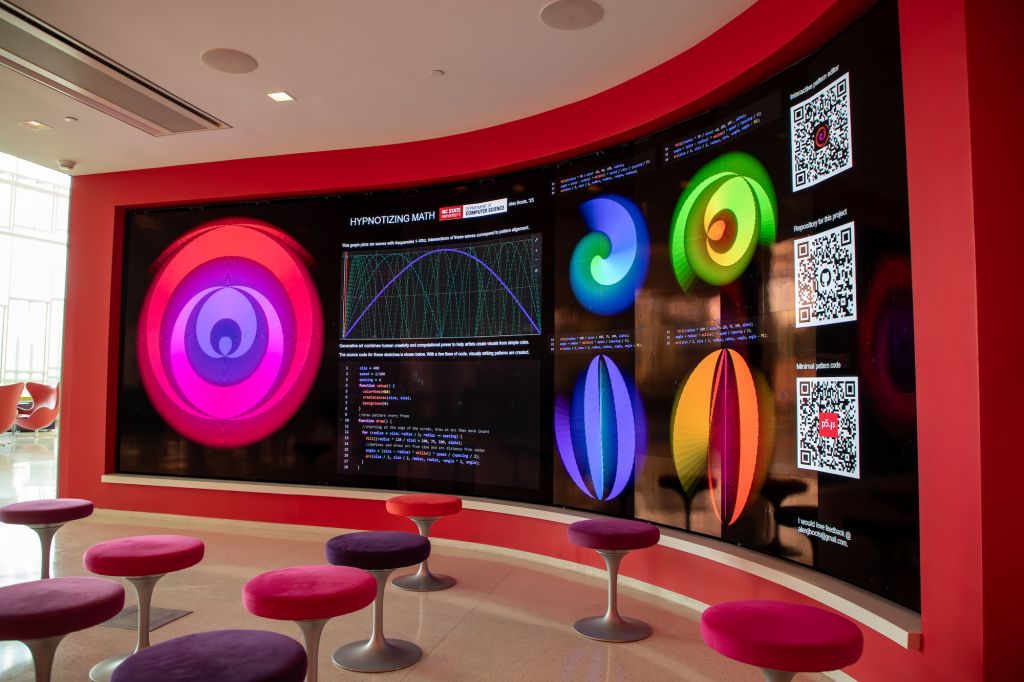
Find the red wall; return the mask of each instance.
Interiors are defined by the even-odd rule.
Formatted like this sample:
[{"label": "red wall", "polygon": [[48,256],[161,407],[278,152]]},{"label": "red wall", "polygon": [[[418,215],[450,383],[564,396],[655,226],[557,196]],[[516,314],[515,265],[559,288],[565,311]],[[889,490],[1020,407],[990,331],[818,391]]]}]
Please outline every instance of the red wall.
[{"label": "red wall", "polygon": [[1017,0],[994,2],[966,2],[966,20],[972,168],[974,244],[977,267],[978,338],[981,451],[983,580],[985,652],[984,668],[987,678],[994,679],[1015,664],[1019,673],[1024,659],[1019,639],[1019,621],[1024,605],[1024,594],[1019,576],[1024,554],[1020,537],[1020,525],[1011,503],[1021,495],[1015,469],[1021,447],[1016,429],[1024,409],[1019,334],[1023,305],[1015,282],[1024,248],[1024,231],[1012,213],[1006,213],[1007,202],[1020,201],[1019,175],[1010,164],[1023,156],[1024,148],[1019,135],[1007,134],[1017,112],[1024,111],[1021,70],[1024,64],[1019,40],[1024,23],[1024,5]]},{"label": "red wall", "polygon": [[[1001,358],[1012,357],[1006,310],[1019,311],[1001,277],[1013,271],[1021,234],[1007,235],[1001,221],[1018,213],[1005,205],[1016,195],[1005,146],[1021,146],[1010,114],[1005,125],[990,126],[984,112],[1006,110],[986,84],[1007,86],[1018,81],[1000,48],[1022,24],[1017,7],[973,0],[905,0],[900,8],[906,111],[918,381],[923,651],[911,653],[867,629],[865,657],[847,671],[859,679],[973,680],[1013,678],[1014,650],[1012,620],[1022,609],[1012,577],[1020,557],[1009,556],[1014,521],[1000,506],[1014,491],[1014,478],[1005,474],[1013,448],[1009,428],[994,428],[1016,416],[1018,403],[992,396],[1019,396],[1019,372],[1007,371]],[[697,46],[645,74],[594,97],[529,118],[467,134],[406,144],[76,177],[72,189],[59,489],[62,495],[92,498],[98,507],[343,527],[376,528],[403,527],[374,501],[101,484],[98,477],[112,469],[116,388],[121,214],[126,207],[408,185],[484,175],[569,156],[643,133],[727,99],[811,51],[865,9],[866,0],[763,0]],[[625,561],[624,573],[707,602],[746,597],[805,598],[733,569],[660,547]],[[566,545],[561,524],[468,511],[438,526],[441,536],[501,545],[596,565],[595,556]]]}]

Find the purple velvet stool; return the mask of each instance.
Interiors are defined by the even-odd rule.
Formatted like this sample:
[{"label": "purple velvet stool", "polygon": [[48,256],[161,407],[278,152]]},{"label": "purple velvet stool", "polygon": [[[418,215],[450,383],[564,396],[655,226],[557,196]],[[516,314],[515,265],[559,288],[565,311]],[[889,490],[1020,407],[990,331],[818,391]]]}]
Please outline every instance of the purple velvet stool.
[{"label": "purple velvet stool", "polygon": [[747,600],[721,603],[710,607],[703,612],[700,627],[702,638],[710,648],[729,658],[761,668],[767,682],[788,682],[799,672],[819,672],[835,670],[851,665],[860,658],[863,647],[863,635],[857,626],[845,618],[815,607],[769,600]]},{"label": "purple velvet stool", "polygon": [[608,605],[605,615],[585,618],[578,621],[573,626],[576,632],[588,638],[610,642],[629,642],[643,639],[651,635],[651,627],[645,622],[620,616],[617,605],[617,581],[619,566],[623,557],[631,550],[646,548],[656,544],[661,536],[657,527],[645,522],[615,519],[591,519],[572,523],[567,530],[569,542],[577,546],[594,549],[604,558],[608,573]]},{"label": "purple velvet stool", "polygon": [[[99,575],[124,577],[136,591],[138,607],[137,643],[133,654],[149,647],[150,608],[153,590],[157,581],[167,573],[188,568],[198,563],[204,556],[204,544],[196,538],[178,535],[145,535],[117,539],[99,543],[89,548],[85,553],[83,562],[86,569]],[[97,664],[90,672],[90,679],[94,682],[108,682],[115,668],[131,655],[129,653],[109,658]]]},{"label": "purple velvet stool", "polygon": [[302,646],[292,639],[282,634],[256,630],[220,630],[189,635],[162,642],[130,656],[113,673],[112,682],[302,682],[306,672],[306,656]]},{"label": "purple velvet stool", "polygon": [[381,672],[397,670],[413,664],[421,658],[423,651],[415,644],[404,640],[386,639],[383,634],[383,597],[388,578],[395,569],[418,564],[427,559],[430,552],[430,543],[426,537],[399,532],[357,532],[334,537],[326,543],[326,558],[330,564],[360,568],[372,574],[376,582],[376,594],[373,606],[373,631],[370,639],[345,645],[334,651],[333,660],[340,667],[358,672]]},{"label": "purple velvet stool", "polygon": [[94,626],[116,615],[124,605],[124,589],[119,583],[106,579],[86,577],[78,578],[69,577],[27,582],[0,588],[0,640],[20,640],[31,650],[37,682],[49,682],[54,657],[58,645],[67,634]]},{"label": "purple velvet stool", "polygon": [[367,572],[353,567],[313,565],[292,567],[266,572],[251,579],[243,586],[242,603],[251,614],[271,619],[296,621],[303,635],[307,654],[307,682],[317,682],[319,644],[324,626],[332,618],[359,610],[373,602],[376,594],[375,579]]},{"label": "purple velvet stool", "polygon": [[57,531],[67,522],[90,516],[93,511],[93,503],[89,500],[70,498],[51,499],[27,501],[10,504],[0,508],[0,519],[3,523],[25,525],[35,531],[39,537],[42,553],[40,578],[45,579],[50,577],[50,556],[52,540]]}]

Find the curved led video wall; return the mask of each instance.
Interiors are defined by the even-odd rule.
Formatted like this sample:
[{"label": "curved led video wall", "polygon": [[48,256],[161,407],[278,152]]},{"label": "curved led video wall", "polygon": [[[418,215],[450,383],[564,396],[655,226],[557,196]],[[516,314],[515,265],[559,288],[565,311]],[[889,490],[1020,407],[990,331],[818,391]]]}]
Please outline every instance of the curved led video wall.
[{"label": "curved led video wall", "polygon": [[815,54],[727,104],[634,143],[523,173],[444,187],[131,211],[126,218],[117,466],[123,472],[344,486],[432,490],[556,505],[652,522],[713,537],[818,569],[916,610],[919,606],[916,416],[907,193],[896,3],[881,3]]}]

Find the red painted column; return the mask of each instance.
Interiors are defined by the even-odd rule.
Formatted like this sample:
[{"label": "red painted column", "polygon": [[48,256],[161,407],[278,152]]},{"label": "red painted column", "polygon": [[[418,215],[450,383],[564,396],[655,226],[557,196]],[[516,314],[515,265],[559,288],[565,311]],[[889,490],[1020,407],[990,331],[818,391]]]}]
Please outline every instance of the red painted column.
[{"label": "red painted column", "polygon": [[1024,243],[1020,163],[1024,152],[1020,130],[1020,112],[1024,111],[1021,33],[1024,28],[1024,6],[1018,0],[977,1],[964,2],[966,18],[967,74],[970,108],[974,242],[977,281],[978,351],[980,387],[982,580],[983,584],[984,680],[1020,679],[1024,674],[1019,625],[1024,609],[1024,589],[1021,578],[1024,553],[1018,503],[1021,497],[1020,466],[1022,453],[1020,427],[1023,408],[1024,376],[1020,336],[1024,311],[1019,281]]},{"label": "red painted column", "polygon": [[909,0],[900,3],[900,10],[907,144],[917,377],[923,641],[921,680],[982,680],[983,631],[982,622],[980,419],[977,357],[978,353],[970,126],[963,0]]}]

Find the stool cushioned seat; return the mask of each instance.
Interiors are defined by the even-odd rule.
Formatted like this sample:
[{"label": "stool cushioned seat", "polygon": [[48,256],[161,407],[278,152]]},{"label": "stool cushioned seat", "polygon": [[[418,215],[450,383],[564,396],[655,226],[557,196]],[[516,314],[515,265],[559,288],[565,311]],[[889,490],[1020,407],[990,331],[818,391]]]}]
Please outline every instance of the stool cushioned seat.
[{"label": "stool cushioned seat", "polygon": [[863,636],[859,628],[847,619],[827,611],[810,606],[769,600],[745,600],[722,603],[706,609],[701,616],[701,635],[709,647],[729,658],[763,668],[783,671],[814,672],[836,670],[852,664],[859,659],[863,648]]},{"label": "stool cushioned seat", "polygon": [[220,630],[189,635],[166,641],[143,650],[127,658],[113,673],[111,682],[302,682],[306,674],[306,652],[298,642],[282,634],[256,630]]},{"label": "stool cushioned seat", "polygon": [[359,569],[346,566],[333,566],[316,565],[291,567],[264,573],[256,576],[245,583],[242,596],[244,607],[253,614],[271,619],[300,621],[332,618],[364,608],[374,600],[376,593],[376,582],[371,574]]},{"label": "stool cushioned seat", "polygon": [[342,566],[350,566],[367,570],[386,570],[418,564],[429,557],[430,545],[428,538],[408,533],[384,531],[370,531],[350,533],[334,537],[327,542],[325,550],[326,558],[329,563]]},{"label": "stool cushioned seat", "polygon": [[123,608],[125,595],[122,585],[112,580],[90,577],[68,577],[41,580],[15,584],[0,588],[0,640],[21,640],[38,639],[60,635],[88,628],[107,620],[115,615]]},{"label": "stool cushioned seat", "polygon": [[9,504],[0,509],[0,521],[11,524],[32,525],[37,525],[63,523],[87,517],[93,513],[93,503],[88,500],[72,498],[60,498],[56,499],[34,500]]},{"label": "stool cushioned seat", "polygon": [[393,515],[409,517],[437,517],[450,515],[458,513],[462,508],[462,502],[459,497],[437,494],[409,494],[389,498],[386,502],[386,510]]},{"label": "stool cushioned seat", "polygon": [[142,535],[110,540],[93,545],[85,552],[84,565],[89,571],[102,575],[132,577],[159,575],[188,568],[198,563],[204,557],[204,544],[196,538],[178,535]]},{"label": "stool cushioned seat", "polygon": [[660,538],[660,530],[655,526],[647,522],[617,519],[589,519],[571,524],[567,530],[569,543],[582,547],[600,550],[621,551],[641,549],[657,544]]}]

